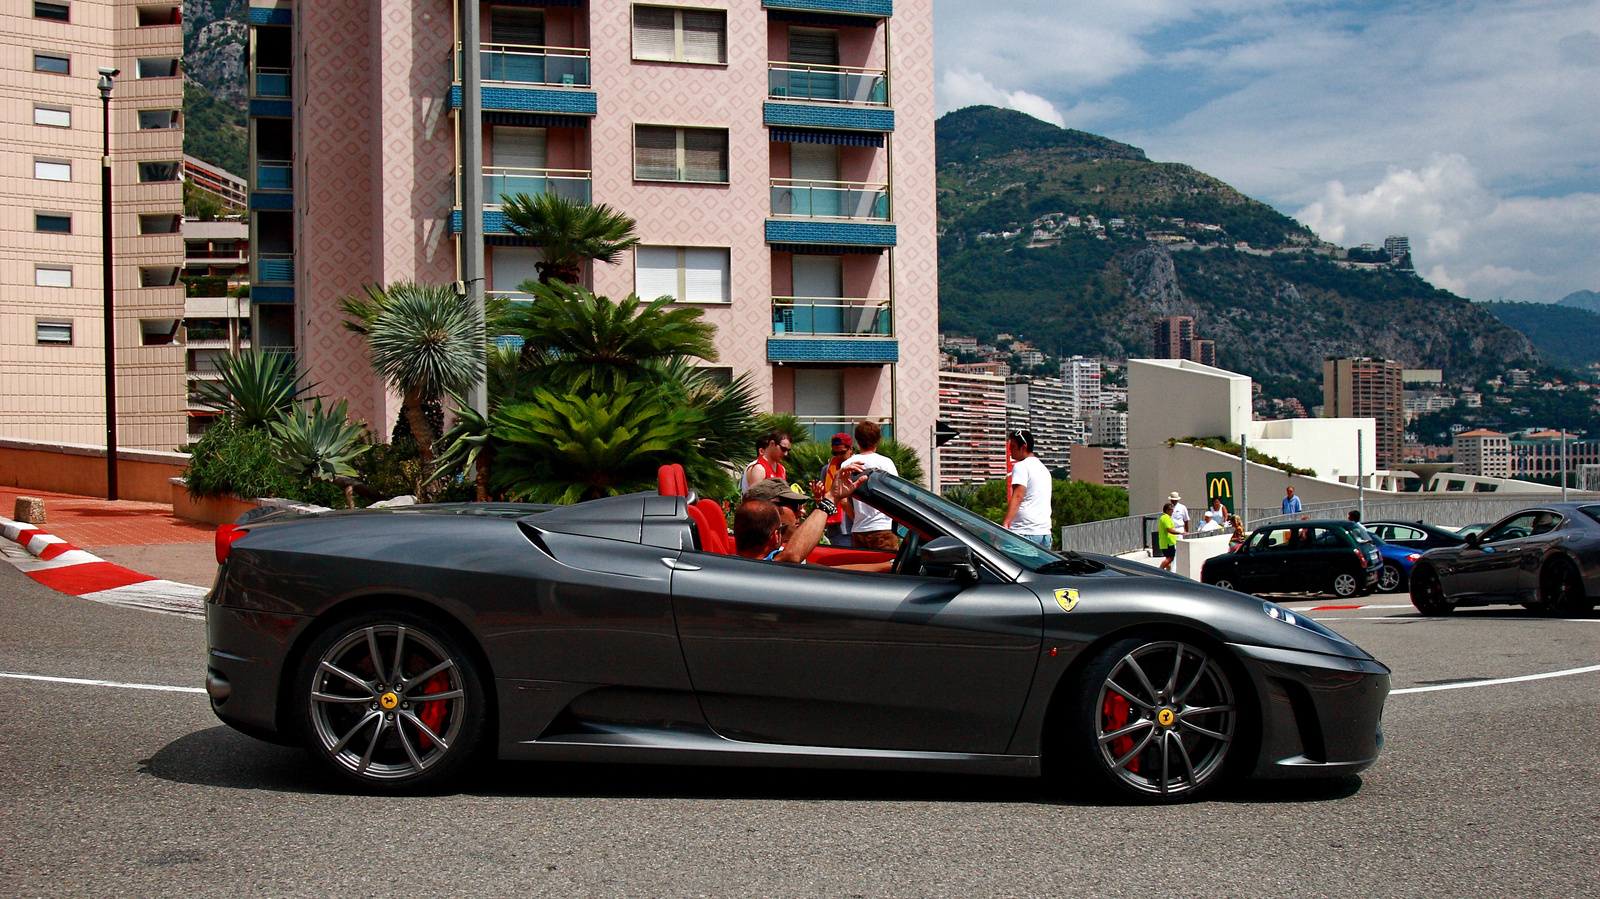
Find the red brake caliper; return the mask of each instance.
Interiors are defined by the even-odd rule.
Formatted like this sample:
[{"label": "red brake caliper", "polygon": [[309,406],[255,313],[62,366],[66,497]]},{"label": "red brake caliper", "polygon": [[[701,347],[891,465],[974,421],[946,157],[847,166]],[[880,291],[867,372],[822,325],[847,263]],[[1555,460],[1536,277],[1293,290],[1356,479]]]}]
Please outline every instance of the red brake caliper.
[{"label": "red brake caliper", "polygon": [[[417,702],[418,708],[417,716],[433,733],[438,733],[447,711],[446,702],[421,700]],[[449,688],[449,680],[447,672],[441,672],[429,680],[420,691],[422,695],[443,692]],[[419,748],[426,750],[430,748],[433,741],[426,733],[418,733]]]},{"label": "red brake caliper", "polygon": [[[1105,719],[1105,730],[1109,732],[1124,728],[1129,722],[1131,707],[1127,700],[1115,692],[1108,692],[1103,707],[1103,715]],[[1120,758],[1133,748],[1134,740],[1132,736],[1124,736],[1112,740],[1110,745],[1111,753],[1114,758]],[[1138,772],[1138,759],[1134,758],[1127,765],[1128,770]]]}]

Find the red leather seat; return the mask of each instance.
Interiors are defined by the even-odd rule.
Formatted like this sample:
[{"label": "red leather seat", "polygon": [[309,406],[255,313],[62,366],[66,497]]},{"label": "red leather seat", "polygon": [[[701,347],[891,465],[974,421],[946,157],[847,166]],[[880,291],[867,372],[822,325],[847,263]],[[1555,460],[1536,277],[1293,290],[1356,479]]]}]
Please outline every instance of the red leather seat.
[{"label": "red leather seat", "polygon": [[665,496],[687,496],[689,491],[683,466],[675,463],[661,466],[658,471],[659,494]]},{"label": "red leather seat", "polygon": [[688,513],[695,522],[702,550],[707,552],[730,555],[734,553],[732,538],[728,535],[721,507],[714,500],[702,499],[696,503],[688,506]]}]

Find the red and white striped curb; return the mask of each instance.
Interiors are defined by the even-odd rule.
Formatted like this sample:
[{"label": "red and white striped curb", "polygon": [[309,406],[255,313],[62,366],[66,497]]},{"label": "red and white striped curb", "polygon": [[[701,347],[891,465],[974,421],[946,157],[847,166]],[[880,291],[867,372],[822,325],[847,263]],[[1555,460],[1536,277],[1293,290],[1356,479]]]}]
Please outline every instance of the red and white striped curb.
[{"label": "red and white striped curb", "polygon": [[21,571],[46,587],[91,601],[193,618],[203,618],[203,603],[207,588],[152,577],[106,561],[59,538],[27,524],[0,517],[0,535],[17,544],[20,549],[0,543],[0,555]]}]

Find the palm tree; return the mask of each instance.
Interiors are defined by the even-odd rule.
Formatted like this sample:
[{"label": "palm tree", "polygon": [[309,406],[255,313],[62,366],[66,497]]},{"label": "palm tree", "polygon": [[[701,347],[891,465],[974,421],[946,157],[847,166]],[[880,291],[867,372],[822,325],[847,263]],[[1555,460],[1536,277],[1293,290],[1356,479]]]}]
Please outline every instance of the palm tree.
[{"label": "palm tree", "polygon": [[540,283],[547,284],[556,281],[572,284],[581,281],[583,264],[591,259],[613,264],[621,254],[639,243],[633,218],[605,204],[596,205],[575,201],[548,192],[531,197],[526,192],[503,198],[502,210],[511,231],[544,251],[545,260],[537,264]]},{"label": "palm tree", "polygon": [[534,299],[509,314],[508,331],[523,338],[523,368],[537,380],[560,385],[566,390],[615,389],[630,380],[660,381],[660,366],[673,359],[717,360],[713,326],[701,321],[701,310],[693,308],[670,309],[671,298],[663,298],[646,304],[633,294],[619,303],[593,293],[580,285],[554,281],[547,283],[524,283]]},{"label": "palm tree", "polygon": [[487,333],[470,297],[459,296],[451,287],[398,282],[385,288],[365,287],[366,298],[348,297],[341,305],[356,321],[346,321],[346,326],[367,336],[374,370],[392,383],[402,395],[402,410],[417,442],[424,472],[431,472],[434,455],[433,445],[438,435],[424,413],[424,404],[437,401],[447,392],[464,393],[484,376]]}]

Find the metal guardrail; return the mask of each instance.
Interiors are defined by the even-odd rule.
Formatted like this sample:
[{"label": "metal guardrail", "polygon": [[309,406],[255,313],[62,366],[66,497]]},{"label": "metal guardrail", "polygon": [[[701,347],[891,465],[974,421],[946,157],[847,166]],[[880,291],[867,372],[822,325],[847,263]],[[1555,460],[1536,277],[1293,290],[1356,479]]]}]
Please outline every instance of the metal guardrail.
[{"label": "metal guardrail", "polygon": [[1111,555],[1143,549],[1149,545],[1148,535],[1153,532],[1157,517],[1148,515],[1111,519],[1061,527],[1061,544],[1063,550]]},{"label": "metal guardrail", "polygon": [[486,43],[480,45],[480,63],[481,79],[486,82],[533,84],[573,87],[590,87],[590,50],[583,48]]},{"label": "metal guardrail", "polygon": [[771,190],[772,215],[819,218],[861,219],[886,222],[890,216],[888,187],[884,185],[850,182],[785,179],[773,178]]},{"label": "metal guardrail", "polygon": [[773,297],[773,333],[848,336],[889,336],[893,331],[888,299],[859,299]]},{"label": "metal guardrail", "polygon": [[808,101],[822,101],[881,106],[887,105],[887,75],[884,70],[834,66],[787,63],[769,63],[769,97],[776,99]]}]

